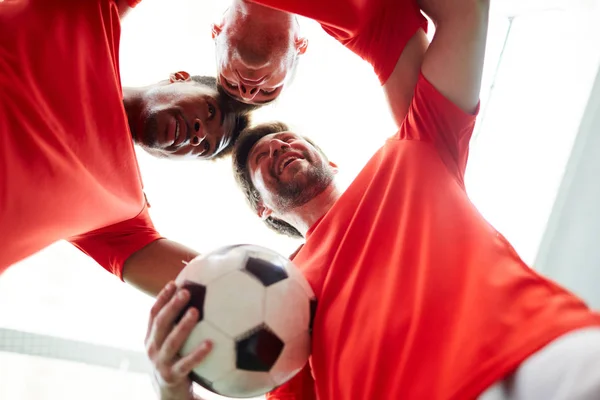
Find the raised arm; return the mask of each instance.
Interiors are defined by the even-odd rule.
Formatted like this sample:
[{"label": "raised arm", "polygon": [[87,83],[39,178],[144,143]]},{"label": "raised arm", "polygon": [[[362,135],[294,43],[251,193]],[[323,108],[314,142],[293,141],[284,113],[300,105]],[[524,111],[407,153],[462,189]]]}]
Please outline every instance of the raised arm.
[{"label": "raised arm", "polygon": [[394,70],[383,86],[384,93],[396,125],[400,127],[408,111],[410,105],[412,101],[415,88],[429,42],[424,31],[419,29],[410,40],[409,40],[396,63]]},{"label": "raised arm", "polygon": [[473,113],[478,105],[480,92],[487,33],[490,0],[418,0],[420,7],[434,22],[436,26],[436,32],[430,46],[425,55],[422,67],[422,73],[433,86],[445,97],[467,113]]}]

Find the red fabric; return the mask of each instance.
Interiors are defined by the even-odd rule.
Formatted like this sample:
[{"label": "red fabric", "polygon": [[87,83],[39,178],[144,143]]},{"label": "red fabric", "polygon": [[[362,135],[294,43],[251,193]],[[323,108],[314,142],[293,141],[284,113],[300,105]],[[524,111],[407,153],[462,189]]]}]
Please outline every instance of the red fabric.
[{"label": "red fabric", "polygon": [[[123,261],[135,250],[158,237],[146,213],[141,214],[145,205],[142,184],[123,106],[119,72],[119,50],[120,24],[116,2],[106,0],[87,1],[30,0],[22,12],[10,14],[0,13],[0,242],[3,246],[0,256],[0,271],[56,241],[103,228],[115,237],[89,235],[85,241],[85,250],[101,261],[106,269],[120,276]],[[119,237],[127,239],[127,244],[117,242]],[[138,215],[139,219],[121,225]],[[99,255],[97,249],[102,249],[107,253]],[[100,241],[94,245],[94,237]]]},{"label": "red fabric", "polygon": [[70,238],[69,241],[82,251],[91,257],[97,262],[119,278],[123,279],[122,272],[123,266],[128,257],[146,245],[161,238],[154,228],[148,212],[148,208],[145,208],[139,215],[132,219],[90,232]]},{"label": "red fabric", "polygon": [[478,212],[467,197],[463,182],[469,139],[476,121],[445,98],[421,75],[407,118],[398,133],[379,150],[328,213],[309,230],[305,244],[294,259],[314,289],[318,302],[314,324],[311,360],[313,382],[306,371],[269,395],[270,400],[303,400],[316,398],[303,394],[314,386],[319,400],[395,400],[399,399],[472,400],[493,383],[503,378],[529,356],[560,335],[579,328],[600,324],[600,316],[589,310],[583,302],[556,284],[541,276],[524,264],[512,247]]},{"label": "red fabric", "polygon": [[372,65],[382,85],[387,81],[409,39],[421,28],[427,32],[427,21],[421,13],[415,0],[341,0],[333,1],[311,0],[253,0],[257,3],[313,19],[319,22],[325,31],[355,53]]}]

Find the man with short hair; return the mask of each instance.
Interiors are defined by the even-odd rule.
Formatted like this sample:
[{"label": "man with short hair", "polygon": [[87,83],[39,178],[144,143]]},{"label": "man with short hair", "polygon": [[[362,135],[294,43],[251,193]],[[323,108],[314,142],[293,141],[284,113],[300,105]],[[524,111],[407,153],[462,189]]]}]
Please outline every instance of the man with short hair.
[{"label": "man with short hair", "polygon": [[231,153],[234,144],[241,131],[249,125],[248,112],[257,107],[237,102],[228,96],[216,82],[216,78],[207,76],[191,76],[186,70],[170,74],[170,78],[145,87],[123,87],[123,101],[131,134],[135,143],[154,156],[164,158],[214,159],[223,157]]},{"label": "man with short hair", "polygon": [[182,269],[183,262],[197,255],[195,251],[161,237],[150,220],[134,149],[134,141],[152,154],[164,157],[214,158],[227,153],[239,133],[247,124],[246,108],[219,91],[214,78],[192,77],[186,72],[175,73],[168,80],[143,88],[121,88],[119,67],[120,18],[136,4],[136,0],[96,0],[76,1],[56,0],[0,1],[0,244],[0,272],[58,240],[68,240],[116,276],[153,296]]},{"label": "man with short hair", "polygon": [[[291,257],[311,284],[318,301],[313,327],[310,364],[292,380],[267,395],[270,400],[387,399],[468,400],[549,399],[589,400],[600,398],[600,316],[564,288],[536,274],[519,257],[507,240],[487,223],[468,198],[464,184],[468,147],[478,108],[489,8],[489,0],[420,0],[421,7],[436,24],[436,34],[424,57],[408,115],[389,98],[399,129],[371,159],[344,193],[335,185],[336,167],[310,140],[292,132],[282,123],[262,125],[245,131],[236,144],[233,156],[235,175],[255,213],[270,227],[287,234],[305,236],[305,244]],[[161,292],[151,314],[146,344],[161,390],[162,399],[181,400],[193,398],[188,374],[209,350],[210,343],[202,343],[193,353],[181,359],[176,354],[196,323],[197,310],[190,308],[180,323],[173,323],[187,303],[186,292],[170,284]],[[410,41],[424,40],[420,31]]]},{"label": "man with short hair", "polygon": [[255,213],[271,227],[305,237],[306,241],[293,258],[311,285],[319,301],[314,322],[310,367],[266,398],[279,400],[316,398],[323,399],[561,399],[600,399],[600,315],[591,311],[580,299],[527,267],[504,237],[486,222],[467,197],[464,181],[469,141],[477,115],[489,2],[484,0],[437,2],[437,8],[427,0],[420,2],[437,25],[436,34],[425,56],[410,109],[399,130],[371,159],[344,193],[336,186],[334,178],[337,168],[316,146],[281,124],[261,126],[242,135],[234,151],[235,174]]},{"label": "man with short hair", "polygon": [[394,115],[399,117],[398,124],[408,109],[417,77],[425,46],[422,42],[411,41],[416,31],[427,29],[427,21],[421,13],[416,0],[348,0],[325,2],[317,0],[233,0],[220,22],[213,24],[212,32],[216,47],[217,77],[224,91],[240,101],[252,104],[265,104],[274,101],[291,82],[300,57],[307,50],[308,40],[302,36],[295,14],[316,20],[330,36],[373,65],[385,93],[394,109]]}]

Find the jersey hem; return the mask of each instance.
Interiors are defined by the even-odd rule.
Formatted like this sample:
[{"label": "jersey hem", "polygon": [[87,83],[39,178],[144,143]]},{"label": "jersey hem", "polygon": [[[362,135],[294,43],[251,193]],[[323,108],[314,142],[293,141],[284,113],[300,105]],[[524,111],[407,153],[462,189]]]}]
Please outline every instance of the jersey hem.
[{"label": "jersey hem", "polygon": [[551,333],[546,333],[528,341],[525,345],[519,347],[511,353],[509,357],[504,357],[496,362],[490,362],[488,367],[484,368],[482,372],[471,377],[465,385],[457,390],[448,400],[456,400],[475,399],[483,393],[487,389],[495,383],[503,379],[517,368],[523,362],[528,358],[555,340],[564,335],[577,330],[596,326],[600,327],[600,319],[596,318],[595,321],[580,322],[566,327],[561,327],[552,331]]}]

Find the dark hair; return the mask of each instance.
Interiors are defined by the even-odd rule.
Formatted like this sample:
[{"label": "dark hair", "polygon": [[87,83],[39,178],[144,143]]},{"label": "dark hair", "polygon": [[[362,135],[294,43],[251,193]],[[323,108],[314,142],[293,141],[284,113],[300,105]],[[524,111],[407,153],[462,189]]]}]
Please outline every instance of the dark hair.
[{"label": "dark hair", "polygon": [[[245,196],[250,206],[254,212],[258,212],[258,206],[260,202],[260,196],[251,179],[249,170],[247,166],[249,154],[256,143],[262,138],[268,135],[276,133],[289,131],[289,128],[284,122],[277,122],[264,123],[247,129],[242,132],[234,148],[232,158],[234,174],[235,179]],[[303,235],[294,227],[290,224],[280,219],[270,216],[263,221],[267,226],[278,233],[287,235],[293,238],[303,238]],[[309,139],[305,137],[303,138],[314,147],[326,158],[322,150]]]},{"label": "dark hair", "polygon": [[225,115],[230,115],[234,118],[232,131],[228,145],[211,159],[218,159],[231,154],[234,145],[243,130],[247,128],[250,122],[250,113],[260,106],[246,104],[238,101],[232,98],[218,85],[215,77],[195,75],[190,78],[195,82],[210,88],[217,90],[219,95],[217,99],[220,108]]}]

